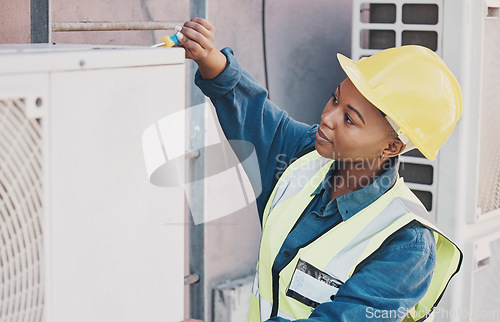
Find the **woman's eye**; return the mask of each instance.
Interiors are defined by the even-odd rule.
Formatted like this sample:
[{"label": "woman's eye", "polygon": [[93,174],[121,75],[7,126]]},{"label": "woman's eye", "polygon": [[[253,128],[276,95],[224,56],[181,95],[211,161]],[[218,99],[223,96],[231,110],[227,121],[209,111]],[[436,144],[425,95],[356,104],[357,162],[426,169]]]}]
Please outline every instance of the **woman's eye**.
[{"label": "woman's eye", "polygon": [[353,125],[354,125],[354,123],[350,117],[349,114],[345,113],[345,120],[348,124]]},{"label": "woman's eye", "polygon": [[333,101],[334,105],[338,105],[339,103],[338,99],[335,93],[333,91],[332,93]]}]

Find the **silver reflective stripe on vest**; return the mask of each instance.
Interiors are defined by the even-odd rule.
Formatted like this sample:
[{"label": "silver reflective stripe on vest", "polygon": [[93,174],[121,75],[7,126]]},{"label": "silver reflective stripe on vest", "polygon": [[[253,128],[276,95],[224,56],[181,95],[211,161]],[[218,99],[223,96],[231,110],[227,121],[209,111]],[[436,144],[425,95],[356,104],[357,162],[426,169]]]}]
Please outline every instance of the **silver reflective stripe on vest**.
[{"label": "silver reflective stripe on vest", "polygon": [[335,276],[345,282],[349,277],[350,269],[355,266],[369,243],[372,237],[387,227],[399,218],[412,211],[410,207],[417,211],[413,214],[420,216],[425,215],[425,219],[429,221],[430,217],[425,210],[419,205],[409,200],[402,198],[395,198],[387,207],[356,236],[335,256],[331,260],[327,265],[325,271]]},{"label": "silver reflective stripe on vest", "polygon": [[437,224],[433,218],[432,218],[428,212],[422,205],[404,198],[399,198],[402,203],[406,206],[409,211],[418,216],[429,222],[435,226],[437,226]]},{"label": "silver reflective stripe on vest", "polygon": [[259,298],[259,287],[258,285],[259,281],[258,268],[256,272],[252,288],[252,294],[257,298]]},{"label": "silver reflective stripe on vest", "polygon": [[293,172],[293,175],[289,175],[281,180],[277,189],[269,210],[270,214],[274,208],[278,203],[283,201],[294,195],[299,192],[320,169],[332,160],[322,157],[313,160],[302,165]]},{"label": "silver reflective stripe on vest", "polygon": [[[259,292],[258,281],[258,270],[257,272],[254,279],[252,290],[252,294],[259,300],[260,312],[260,317],[261,321],[265,321],[269,319],[272,311],[272,303],[271,303],[260,296]],[[295,320],[295,317],[289,315],[281,311],[278,311],[278,316],[281,317],[291,320]]]},{"label": "silver reflective stripe on vest", "polygon": [[[266,321],[270,318],[272,310],[272,305],[270,302],[259,296],[260,314],[261,321]],[[296,320],[296,318],[283,312],[278,310],[278,315],[276,316],[291,320]]]}]

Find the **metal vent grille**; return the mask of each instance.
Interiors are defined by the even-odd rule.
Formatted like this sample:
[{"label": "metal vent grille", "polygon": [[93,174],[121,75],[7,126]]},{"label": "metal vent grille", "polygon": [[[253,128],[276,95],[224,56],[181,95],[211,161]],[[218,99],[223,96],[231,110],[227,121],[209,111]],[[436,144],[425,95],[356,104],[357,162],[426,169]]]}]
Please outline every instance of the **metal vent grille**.
[{"label": "metal vent grille", "polygon": [[500,18],[486,18],[484,22],[484,54],[483,67],[482,100],[480,123],[480,151],[479,162],[478,205],[481,214],[489,213],[500,208],[500,128],[497,121],[500,120],[500,93],[498,90],[500,87],[500,64],[498,58],[500,55],[500,36],[498,32],[500,29]]},{"label": "metal vent grille", "polygon": [[25,117],[26,103],[24,97],[16,99],[0,99],[0,321],[42,321],[44,297],[43,265],[44,261],[42,237],[42,143],[41,126],[38,119]]},{"label": "metal vent grille", "polygon": [[469,311],[470,322],[498,322],[500,319],[500,299],[498,295],[500,286],[500,240],[497,236],[486,237],[486,240],[475,244],[475,256],[476,263],[474,267],[472,288],[470,313]]},{"label": "metal vent grille", "polygon": [[[413,0],[409,1],[379,0],[353,0],[352,56],[355,60],[372,55],[383,49],[405,45],[415,44],[425,46],[441,55],[442,48],[443,10],[443,0]],[[410,188],[422,202],[431,215],[435,216],[437,183],[437,175],[436,166],[438,161],[428,161],[418,150],[413,150],[401,156],[400,174]]]},{"label": "metal vent grille", "polygon": [[362,0],[353,0],[352,58],[356,60],[363,57],[372,55],[382,49],[412,44],[425,46],[441,55],[442,40],[441,39],[443,24],[442,0],[418,0],[406,1],[374,0],[370,1]]}]

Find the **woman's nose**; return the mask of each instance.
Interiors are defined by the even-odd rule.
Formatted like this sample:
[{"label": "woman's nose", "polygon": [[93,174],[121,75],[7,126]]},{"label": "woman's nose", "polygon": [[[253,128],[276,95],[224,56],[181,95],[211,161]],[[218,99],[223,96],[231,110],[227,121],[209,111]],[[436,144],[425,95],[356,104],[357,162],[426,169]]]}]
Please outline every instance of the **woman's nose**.
[{"label": "woman's nose", "polygon": [[322,123],[332,130],[335,130],[337,125],[338,115],[338,108],[334,108],[324,112],[321,117]]}]

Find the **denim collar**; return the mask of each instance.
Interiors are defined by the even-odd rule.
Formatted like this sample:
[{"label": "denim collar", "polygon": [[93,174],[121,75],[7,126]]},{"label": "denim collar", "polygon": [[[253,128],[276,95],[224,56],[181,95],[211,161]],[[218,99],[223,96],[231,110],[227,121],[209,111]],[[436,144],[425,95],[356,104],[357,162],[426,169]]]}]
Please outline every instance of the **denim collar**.
[{"label": "denim collar", "polygon": [[322,182],[310,196],[321,194],[322,212],[321,216],[327,216],[334,215],[338,210],[344,222],[382,196],[394,183],[398,177],[399,157],[397,156],[390,159],[390,168],[386,170],[383,174],[378,177],[368,186],[356,191],[354,191],[329,201],[330,190],[329,179],[337,171],[339,164],[338,160],[334,162]]}]

